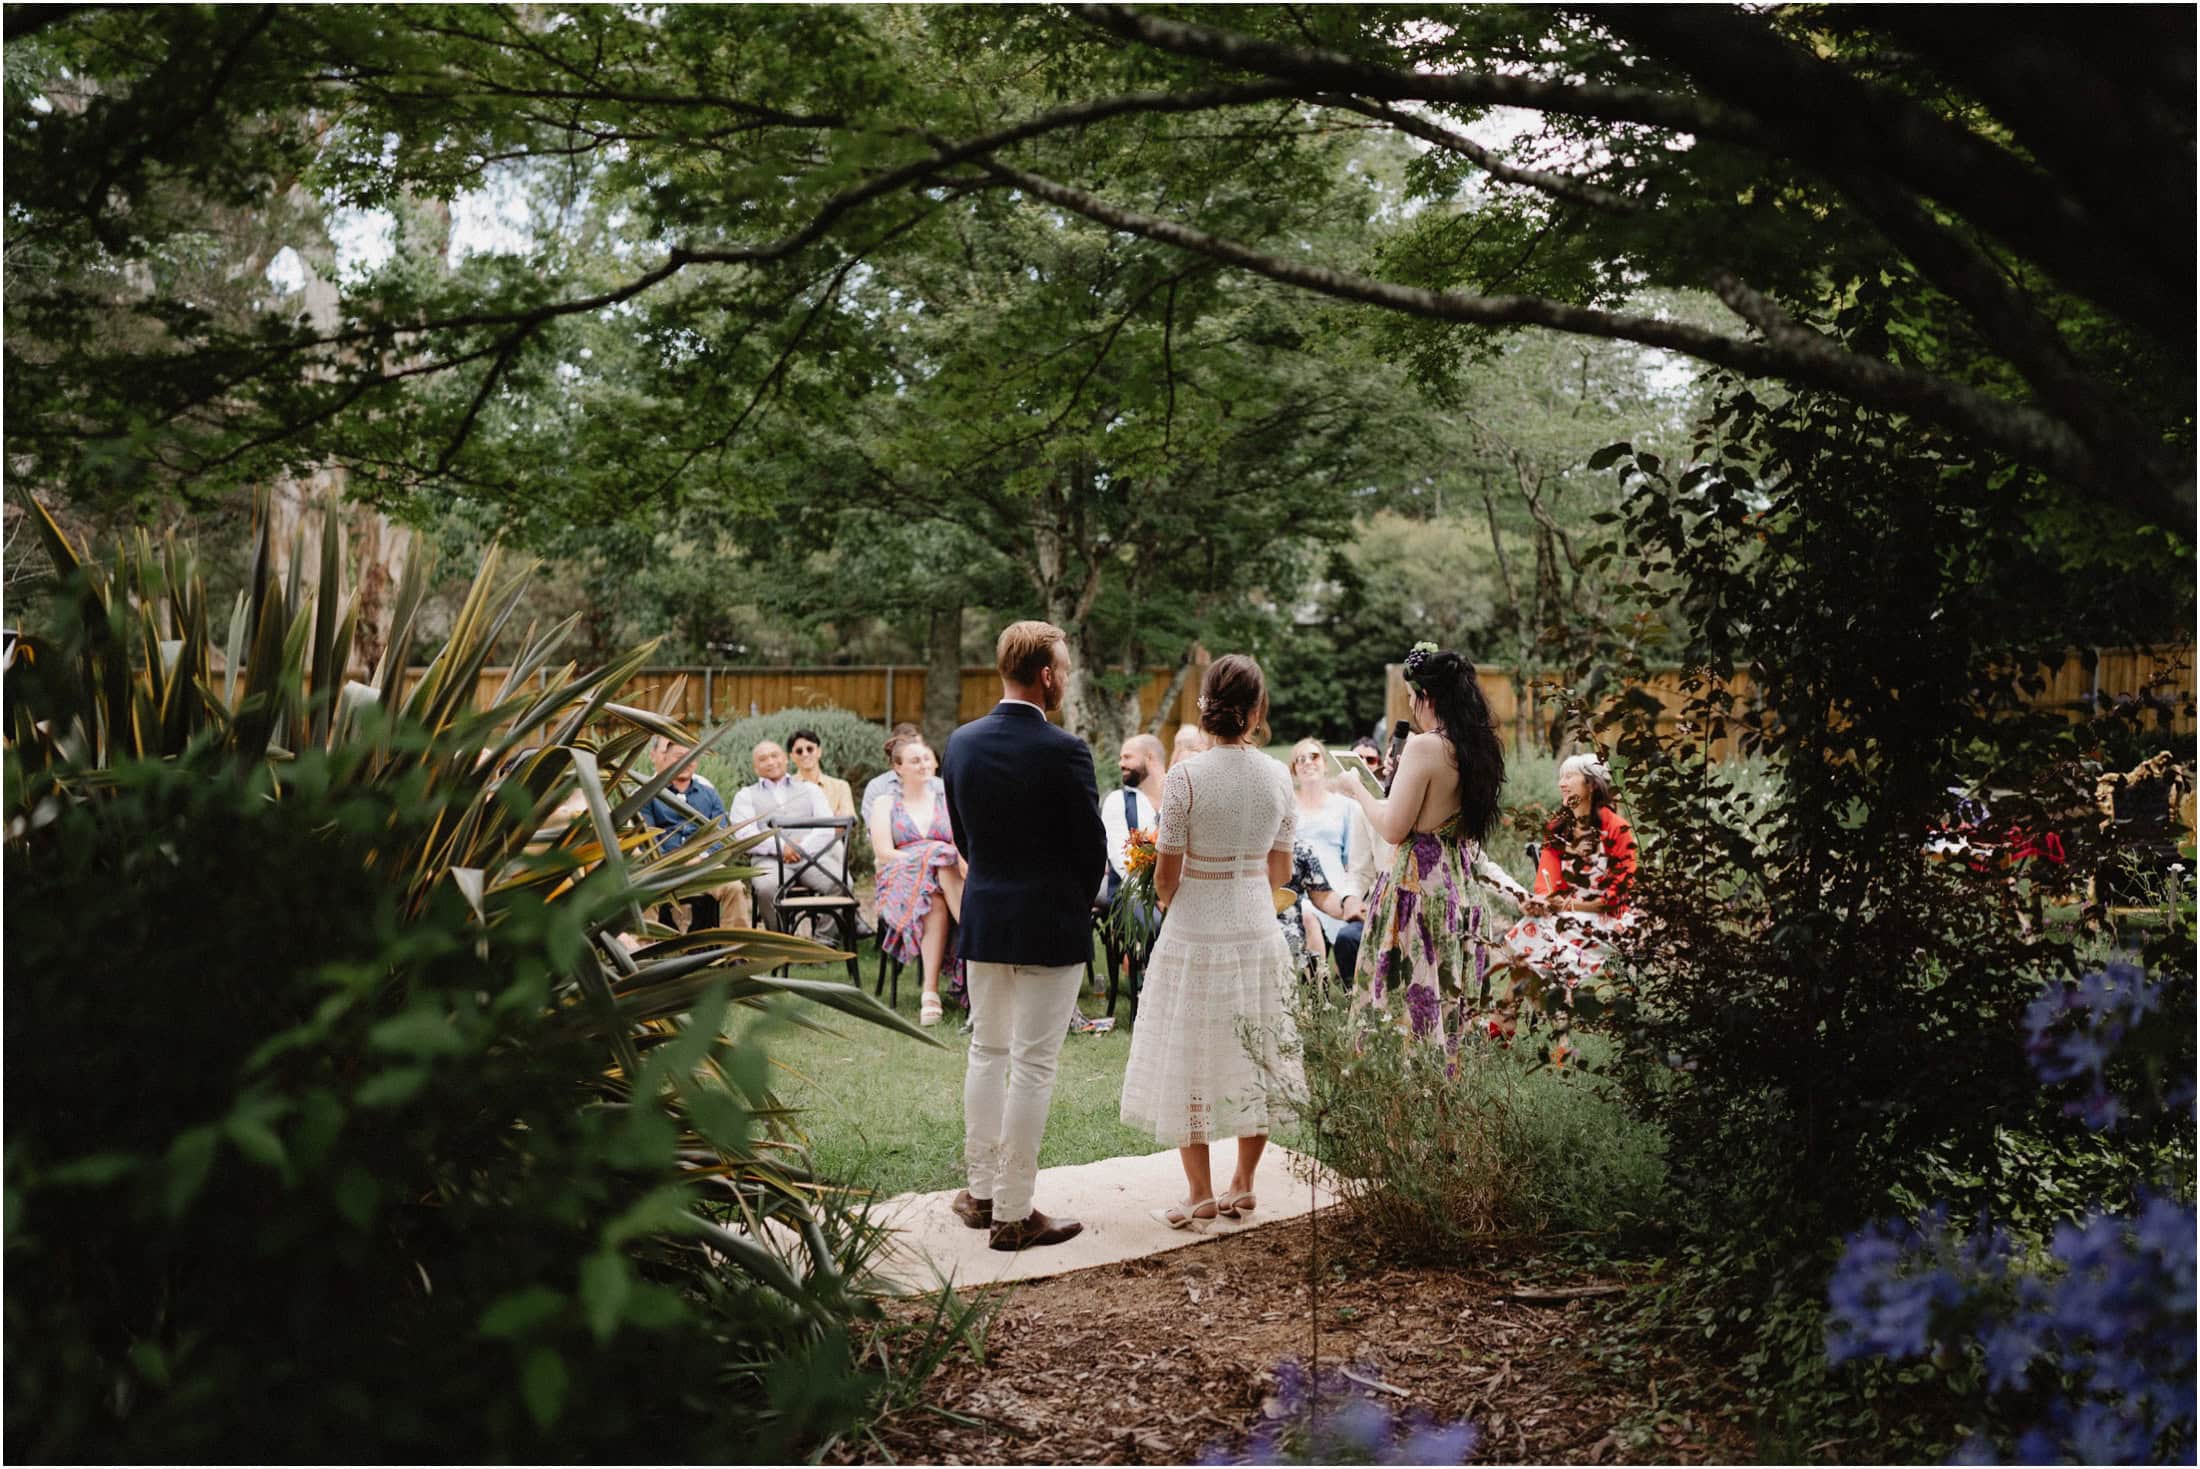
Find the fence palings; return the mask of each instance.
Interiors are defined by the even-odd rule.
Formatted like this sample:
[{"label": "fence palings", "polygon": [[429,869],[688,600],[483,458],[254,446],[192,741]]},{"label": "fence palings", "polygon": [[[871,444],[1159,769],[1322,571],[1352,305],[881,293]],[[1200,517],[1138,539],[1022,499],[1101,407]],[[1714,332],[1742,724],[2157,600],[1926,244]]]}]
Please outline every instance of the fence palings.
[{"label": "fence palings", "polygon": [[[644,667],[612,696],[622,703],[654,709],[677,681],[686,680],[671,714],[697,729],[724,720],[761,712],[831,706],[883,724],[921,720],[928,672],[922,665],[838,667]],[[999,676],[993,667],[961,668],[957,721],[973,720],[991,709],[999,698]],[[1149,670],[1139,692],[1141,722],[1150,723],[1175,676],[1172,669]],[[487,666],[477,680],[473,707],[486,710],[504,685],[507,669]],[[1197,682],[1188,680],[1178,697],[1174,722],[1196,720]],[[406,671],[406,692],[415,686],[426,670],[416,665]]]},{"label": "fence palings", "polygon": [[[2145,689],[2159,660],[2173,665],[2171,678],[2161,691],[2176,708],[2168,732],[2179,735],[2194,734],[2194,648],[2159,644],[2151,647],[2100,649],[2090,668],[2083,653],[2073,650],[2059,666],[2037,669],[2044,682],[2025,700],[2032,708],[2061,709],[2074,718]],[[1551,674],[1530,675],[1524,700],[1510,668],[1478,666],[1477,677],[1503,742],[1510,748],[1543,743],[1563,708],[1555,702],[1538,696],[1535,681],[1556,677]],[[1663,669],[1637,687],[1657,698],[1663,708],[1656,725],[1661,736],[1674,733],[1686,700],[1680,669]],[[1385,722],[1408,717],[1411,702],[1401,663],[1389,665]],[[1737,715],[1754,702],[1755,684],[1747,671],[1737,669],[1724,682],[1735,697]],[[1712,742],[1712,755],[1721,759],[1734,751],[1732,735]],[[1615,689],[1606,696],[1607,702],[1624,691]]]}]

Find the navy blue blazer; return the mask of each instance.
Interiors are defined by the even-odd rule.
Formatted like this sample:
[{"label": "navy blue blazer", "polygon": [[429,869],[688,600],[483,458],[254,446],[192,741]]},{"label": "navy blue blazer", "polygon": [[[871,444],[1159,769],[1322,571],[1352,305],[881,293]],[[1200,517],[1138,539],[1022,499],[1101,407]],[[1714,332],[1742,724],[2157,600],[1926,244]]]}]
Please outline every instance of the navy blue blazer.
[{"label": "navy blue blazer", "polygon": [[1053,725],[1035,706],[1003,702],[993,712],[957,729],[948,743],[942,774],[955,842],[970,868],[962,902],[959,951],[965,961],[1056,966],[1087,963],[1091,952],[1091,905],[1107,862],[1092,755],[1083,740]]}]

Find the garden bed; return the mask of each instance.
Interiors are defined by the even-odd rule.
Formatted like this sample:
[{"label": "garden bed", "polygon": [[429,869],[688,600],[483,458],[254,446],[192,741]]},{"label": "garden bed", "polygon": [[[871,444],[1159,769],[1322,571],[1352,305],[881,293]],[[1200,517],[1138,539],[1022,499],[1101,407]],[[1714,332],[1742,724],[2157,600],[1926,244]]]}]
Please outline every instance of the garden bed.
[{"label": "garden bed", "polygon": [[[1621,1347],[1592,1298],[1550,1294],[1622,1283],[1523,1249],[1494,1249],[1452,1268],[1400,1268],[1371,1262],[1345,1229],[1341,1211],[1254,1231],[1208,1245],[1000,1289],[981,1361],[967,1351],[951,1356],[922,1391],[923,1403],[876,1424],[875,1438],[840,1442],[829,1463],[1186,1463],[1218,1444],[1237,1447],[1262,1411],[1279,1359],[1310,1356],[1310,1319],[1319,1304],[1321,1364],[1348,1366],[1401,1416],[1419,1410],[1439,1420],[1471,1419],[1483,1434],[1474,1462],[1738,1462],[1754,1457],[1738,1408],[1705,1364],[1643,1357],[1637,1341]],[[1317,1304],[1308,1271],[1317,1235],[1322,1267]],[[922,1314],[922,1303],[901,1303],[895,1310]]]}]

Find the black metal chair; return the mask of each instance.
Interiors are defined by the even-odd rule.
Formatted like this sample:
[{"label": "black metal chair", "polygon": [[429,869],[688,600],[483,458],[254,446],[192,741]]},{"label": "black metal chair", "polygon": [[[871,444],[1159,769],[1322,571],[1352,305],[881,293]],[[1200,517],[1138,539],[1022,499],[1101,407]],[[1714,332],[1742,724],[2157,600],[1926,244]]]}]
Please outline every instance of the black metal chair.
[{"label": "black metal chair", "polygon": [[2091,885],[2093,900],[2107,907],[2142,904],[2157,894],[2171,864],[2183,861],[2181,846],[2184,824],[2180,811],[2193,790],[2193,770],[2164,751],[2133,769],[2103,777],[2097,788],[2102,854],[2094,869]]},{"label": "black metal chair", "polygon": [[876,934],[878,942],[878,962],[874,990],[874,997],[886,994],[890,983],[891,987],[890,1006],[898,1006],[898,987],[900,975],[905,967],[905,961],[890,955],[885,944],[885,933],[882,926]]},{"label": "black metal chair", "polygon": [[[1142,988],[1143,970],[1153,948],[1154,936],[1149,934],[1141,944],[1126,947],[1105,920],[1111,904],[1096,901],[1093,912],[1096,939],[1100,945],[1108,976],[1106,1015],[1114,1016],[1120,993],[1128,993],[1128,1017],[1135,1019],[1138,1000]],[[1088,989],[1092,982],[1092,958],[1088,952],[1086,965]]]},{"label": "black metal chair", "polygon": [[[832,829],[840,838],[814,854],[798,847],[803,859],[791,864],[786,855],[787,841],[773,843],[779,882],[773,905],[774,928],[791,936],[798,922],[809,921],[813,939],[820,918],[834,922],[840,947],[849,953],[846,963],[850,984],[860,987],[860,969],[856,955],[860,907],[848,877],[848,837],[856,819],[848,816],[775,820],[770,827],[778,835]],[[823,892],[803,884],[804,875],[813,872],[831,885]]]}]

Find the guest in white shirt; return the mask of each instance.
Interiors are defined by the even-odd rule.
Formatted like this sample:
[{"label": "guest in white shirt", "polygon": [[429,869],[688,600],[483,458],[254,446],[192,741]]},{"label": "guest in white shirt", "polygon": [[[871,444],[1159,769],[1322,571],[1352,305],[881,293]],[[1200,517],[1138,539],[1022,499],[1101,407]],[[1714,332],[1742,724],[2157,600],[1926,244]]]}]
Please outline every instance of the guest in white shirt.
[{"label": "guest in white shirt", "polygon": [[1328,789],[1328,756],[1322,742],[1309,737],[1293,746],[1291,763],[1296,809],[1296,836],[1313,852],[1334,892],[1337,910],[1334,914],[1316,906],[1312,916],[1327,940],[1339,976],[1348,982],[1353,976],[1363,933],[1364,901],[1374,882],[1377,856],[1372,828],[1358,804]]},{"label": "guest in white shirt", "polygon": [[1158,791],[1165,772],[1163,752],[1158,737],[1140,733],[1123,740],[1119,754],[1120,789],[1103,794],[1100,801],[1103,826],[1106,833],[1109,869],[1101,896],[1103,901],[1112,901],[1127,874],[1127,847],[1130,831],[1157,829],[1158,809],[1151,793]]},{"label": "guest in white shirt", "polygon": [[[759,824],[830,818],[829,801],[820,787],[791,777],[787,753],[778,743],[766,740],[755,745],[751,757],[759,781],[739,791],[727,809],[728,820],[738,835],[753,832]],[[807,854],[823,856],[838,838],[833,829],[819,828],[785,833],[751,851],[761,870],[751,881],[759,918],[767,926],[776,926],[775,902],[780,886],[780,867],[770,854],[776,848],[782,853],[791,874]],[[799,873],[800,886],[827,894],[837,890],[833,881],[821,868],[813,867]]]}]

